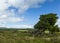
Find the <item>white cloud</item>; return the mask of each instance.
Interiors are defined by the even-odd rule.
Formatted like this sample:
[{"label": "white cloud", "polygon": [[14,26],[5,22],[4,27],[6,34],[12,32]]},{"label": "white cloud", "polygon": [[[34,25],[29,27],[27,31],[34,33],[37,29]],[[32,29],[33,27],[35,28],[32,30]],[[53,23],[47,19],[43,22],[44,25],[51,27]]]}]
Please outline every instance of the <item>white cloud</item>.
[{"label": "white cloud", "polygon": [[16,25],[12,28],[17,28],[15,27],[20,28],[33,28],[33,26],[31,25]]},{"label": "white cloud", "polygon": [[6,4],[6,0],[0,0],[0,12],[1,12],[7,9],[10,5],[8,4]]},{"label": "white cloud", "polygon": [[8,17],[6,21],[11,22],[16,22],[23,21],[23,19],[22,18],[14,17],[10,17],[9,19]]},{"label": "white cloud", "polygon": [[33,28],[33,26],[31,25],[4,25],[0,26],[1,27],[12,28],[10,27],[15,28]]},{"label": "white cloud", "polygon": [[[22,13],[29,9],[30,8],[37,8],[42,6],[37,4],[40,4],[38,3],[42,4],[47,0],[0,0],[0,26],[3,27],[1,26],[6,26],[7,23],[14,23],[19,22],[24,20],[24,18],[18,17],[17,17],[14,9],[13,8],[11,9],[8,8],[11,7],[11,6],[15,8],[18,8],[18,13]],[[22,27],[30,27],[32,26],[24,25],[20,26],[22,25],[20,25],[18,26],[17,27],[21,26]],[[13,26],[14,27],[15,27],[17,26]],[[8,25],[8,27],[9,27],[9,26]],[[12,26],[11,26],[11,27],[12,27]]]},{"label": "white cloud", "polygon": [[24,18],[20,17],[16,17],[14,12],[8,11],[6,11],[0,14],[0,25],[3,24],[4,25],[8,23],[15,23],[20,22],[24,20]]},{"label": "white cloud", "polygon": [[60,18],[58,19],[56,24],[60,27]]},{"label": "white cloud", "polygon": [[47,0],[7,0],[7,4],[8,4],[17,8],[19,8],[19,12],[23,12],[29,9],[29,8],[33,8],[31,7],[37,8],[37,5],[39,7],[38,3],[42,4],[43,3]]},{"label": "white cloud", "polygon": [[3,15],[2,16],[1,14],[0,19],[5,18],[7,18],[7,15],[5,14]]}]

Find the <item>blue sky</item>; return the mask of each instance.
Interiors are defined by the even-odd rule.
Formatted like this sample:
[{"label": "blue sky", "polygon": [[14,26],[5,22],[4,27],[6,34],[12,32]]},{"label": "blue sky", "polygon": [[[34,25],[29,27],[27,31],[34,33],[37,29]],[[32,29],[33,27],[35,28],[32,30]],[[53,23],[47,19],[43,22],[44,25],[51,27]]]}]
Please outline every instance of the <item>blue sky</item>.
[{"label": "blue sky", "polygon": [[33,27],[37,22],[38,21],[41,14],[55,13],[57,13],[59,18],[56,24],[58,24],[60,27],[60,0],[2,0],[4,1],[0,0],[0,27],[4,27],[13,28],[33,28]]}]

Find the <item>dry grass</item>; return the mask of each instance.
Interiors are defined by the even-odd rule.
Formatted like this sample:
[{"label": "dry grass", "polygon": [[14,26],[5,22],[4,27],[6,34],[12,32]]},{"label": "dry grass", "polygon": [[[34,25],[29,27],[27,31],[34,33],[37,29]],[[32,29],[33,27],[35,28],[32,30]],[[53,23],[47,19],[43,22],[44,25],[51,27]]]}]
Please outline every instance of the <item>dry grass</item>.
[{"label": "dry grass", "polygon": [[0,43],[60,43],[60,35],[59,35],[56,37],[57,36],[53,37],[55,36],[51,37],[46,36],[44,37],[38,37],[30,36],[29,33],[21,33],[19,29],[19,31],[8,31],[4,30],[6,31],[0,31]]}]

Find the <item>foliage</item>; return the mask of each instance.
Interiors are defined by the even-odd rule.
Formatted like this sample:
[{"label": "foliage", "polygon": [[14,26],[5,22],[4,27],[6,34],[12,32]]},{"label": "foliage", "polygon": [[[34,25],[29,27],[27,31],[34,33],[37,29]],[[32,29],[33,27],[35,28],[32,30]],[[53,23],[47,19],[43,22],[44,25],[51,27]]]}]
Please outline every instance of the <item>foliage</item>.
[{"label": "foliage", "polygon": [[[52,33],[56,31],[59,31],[58,25],[55,25],[57,21],[58,17],[57,18],[57,14],[52,13],[48,13],[50,14],[40,15],[39,22],[38,20],[37,24],[34,25],[34,28],[40,30],[41,33],[45,31],[46,30],[48,30]],[[41,30],[42,30],[42,31],[41,32]]]},{"label": "foliage", "polygon": [[[21,32],[22,30],[21,31],[17,30],[0,30],[1,31],[0,34],[0,43],[60,43],[60,37],[59,39],[60,35],[56,36],[49,37],[47,36],[43,37],[45,36],[39,37],[37,37],[29,36],[29,32],[27,35],[27,33],[23,33]],[[27,29],[27,31],[28,31],[28,30]],[[31,30],[30,29],[30,31],[31,31]],[[15,33],[15,31],[16,31],[16,32]],[[24,30],[24,32],[25,32],[25,31]],[[60,33],[59,32],[59,34],[60,34]]]}]

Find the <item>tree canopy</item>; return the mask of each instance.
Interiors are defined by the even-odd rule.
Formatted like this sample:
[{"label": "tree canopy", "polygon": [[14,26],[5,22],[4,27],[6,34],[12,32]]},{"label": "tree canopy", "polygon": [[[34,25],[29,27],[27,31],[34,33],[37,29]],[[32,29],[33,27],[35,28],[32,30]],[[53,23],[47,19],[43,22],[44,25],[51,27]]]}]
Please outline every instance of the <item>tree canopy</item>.
[{"label": "tree canopy", "polygon": [[40,16],[39,20],[34,26],[35,29],[39,29],[40,31],[43,30],[42,32],[43,32],[48,29],[49,31],[53,33],[54,32],[59,30],[58,25],[56,25],[57,20],[58,18],[57,14],[51,13],[47,14],[41,15]]}]

